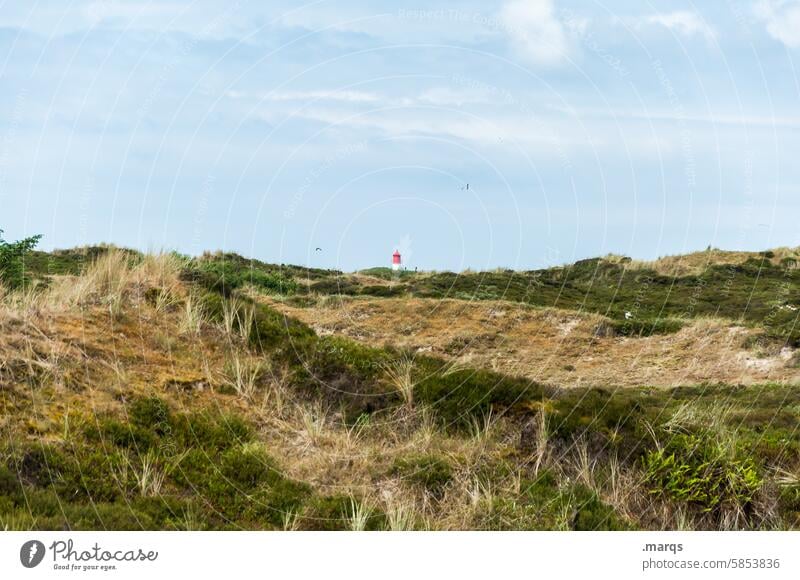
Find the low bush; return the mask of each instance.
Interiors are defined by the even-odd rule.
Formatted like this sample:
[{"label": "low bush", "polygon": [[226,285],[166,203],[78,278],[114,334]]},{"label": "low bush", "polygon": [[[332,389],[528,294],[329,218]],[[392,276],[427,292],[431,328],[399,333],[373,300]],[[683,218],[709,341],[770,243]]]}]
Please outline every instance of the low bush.
[{"label": "low bush", "polygon": [[25,260],[26,254],[30,253],[38,244],[42,236],[38,235],[30,237],[14,242],[8,242],[2,239],[3,230],[0,230],[0,283],[10,289],[16,289],[24,285],[29,278],[25,266]]},{"label": "low bush", "polygon": [[460,429],[468,428],[475,417],[481,418],[487,416],[494,407],[507,409],[517,404],[541,398],[543,393],[543,387],[527,379],[505,376],[487,370],[469,369],[448,370],[443,362],[432,359],[418,359],[415,378],[414,401],[427,404],[433,410],[444,425]]},{"label": "low bush", "polygon": [[642,337],[647,336],[667,334],[672,334],[679,331],[684,325],[684,321],[676,318],[644,318],[646,319],[617,320],[613,320],[611,324],[615,334],[622,336]]},{"label": "low bush", "polygon": [[534,480],[525,479],[520,482],[520,492],[515,496],[501,496],[493,498],[492,502],[479,513],[477,525],[480,529],[503,530],[537,530],[548,529],[590,531],[631,529],[631,525],[617,514],[613,508],[602,501],[595,492],[580,484],[572,485],[562,489],[559,485],[557,477],[550,470],[542,470]]},{"label": "low bush", "polygon": [[268,271],[257,267],[242,259],[227,259],[223,257],[218,259],[202,259],[192,261],[182,274],[183,279],[197,282],[208,289],[220,292],[228,296],[232,291],[248,285],[260,291],[277,294],[288,295],[295,293],[298,289],[298,285],[294,278],[284,274],[278,269]]},{"label": "low bush", "polygon": [[689,434],[680,433],[670,435],[665,445],[647,453],[642,460],[646,482],[652,494],[661,495],[696,508],[703,512],[716,512],[725,507],[740,508],[747,513],[762,483],[762,477],[752,457],[737,452],[721,443],[713,433]]}]

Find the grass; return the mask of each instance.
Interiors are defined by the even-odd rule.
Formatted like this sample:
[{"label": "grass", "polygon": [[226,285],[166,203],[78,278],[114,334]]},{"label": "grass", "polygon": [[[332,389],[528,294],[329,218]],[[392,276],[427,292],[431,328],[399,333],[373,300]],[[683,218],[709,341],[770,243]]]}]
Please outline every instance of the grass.
[{"label": "grass", "polygon": [[[793,529],[800,525],[799,442],[800,396],[794,386],[779,383],[698,385],[675,388],[562,388],[405,349],[361,344],[342,336],[319,336],[311,327],[276,310],[245,286],[196,275],[197,264],[171,254],[148,256],[107,247],[101,251],[52,256],[51,267],[80,271],[43,275],[41,287],[24,295],[15,290],[5,295],[0,316],[0,376],[0,527],[7,529],[253,529],[360,530],[387,529]],[[530,279],[559,278],[567,296],[584,282],[615,283],[634,272],[649,274],[648,268],[617,263],[587,263]],[[339,274],[284,268],[281,275],[296,277],[298,294]],[[447,274],[406,274],[396,282],[409,288],[435,288]],[[517,273],[486,273],[496,288]],[[238,263],[229,256],[209,256],[199,261]],[[240,262],[242,267],[270,270],[268,265]],[[755,265],[746,261],[735,266],[749,272]],[[774,255],[763,268],[777,270]],[[641,327],[630,336],[654,332]],[[696,275],[713,275],[713,265]]]},{"label": "grass", "polygon": [[234,353],[229,361],[225,380],[227,385],[231,387],[237,395],[248,401],[252,401],[258,388],[260,380],[265,372],[265,364],[261,361],[248,359],[238,353]]},{"label": "grass", "polygon": [[412,408],[414,403],[414,392],[415,384],[413,376],[414,366],[414,359],[406,355],[385,364],[385,370],[387,378],[390,383],[396,390],[402,399],[407,408]]}]

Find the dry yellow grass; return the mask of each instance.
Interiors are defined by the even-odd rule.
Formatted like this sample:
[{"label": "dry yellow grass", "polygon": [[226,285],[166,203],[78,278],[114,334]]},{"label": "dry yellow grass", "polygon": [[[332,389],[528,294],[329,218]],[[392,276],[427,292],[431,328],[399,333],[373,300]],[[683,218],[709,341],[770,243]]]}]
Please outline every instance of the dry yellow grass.
[{"label": "dry yellow grass", "polygon": [[[532,453],[519,453],[520,427],[512,418],[487,416],[475,421],[468,435],[442,432],[423,405],[410,405],[358,425],[345,424],[340,411],[302,400],[289,386],[291,378],[284,370],[261,364],[234,330],[206,323],[168,258],[156,257],[139,268],[113,257],[97,264],[83,277],[61,281],[45,294],[5,296],[0,309],[0,435],[9,440],[67,441],[80,424],[107,410],[122,412],[125,402],[138,395],[158,395],[175,408],[224,408],[241,414],[258,427],[259,442],[292,478],[310,483],[318,492],[362,498],[365,502],[351,505],[350,527],[361,530],[371,509],[385,512],[391,529],[473,529],[493,513],[498,499],[519,493],[521,481],[547,469],[564,482],[581,481],[617,510],[652,527],[691,527],[692,519],[654,501],[642,491],[640,473],[613,460],[601,467],[585,445],[559,452],[550,442],[545,409],[536,417]],[[675,335],[642,339],[601,338],[594,335],[600,316],[496,302],[474,304],[453,300],[336,299],[322,300],[320,308],[300,309],[276,302],[276,307],[309,322],[321,331],[341,333],[372,344],[385,342],[451,358],[455,367],[464,361],[563,385],[683,384],[703,380],[725,381],[796,380],[796,371],[743,350],[739,346],[748,331],[717,320],[698,321]],[[398,460],[421,452],[446,459],[454,474],[438,498],[396,474],[393,467]],[[146,456],[119,477],[132,478],[143,496],[155,496],[172,466]],[[168,289],[174,298],[189,299],[189,306],[144,301],[143,294],[148,288]],[[411,377],[403,363],[394,370],[399,390],[407,387]],[[482,476],[500,463],[514,467],[489,481]],[[289,530],[297,526],[297,514],[286,513],[283,526]],[[233,397],[220,392],[227,380],[243,396]],[[554,527],[568,528],[570,515],[566,511]],[[229,315],[249,318],[231,303]],[[194,528],[192,513],[187,513],[185,528]],[[694,420],[678,413],[674,421]]]},{"label": "dry yellow grass", "polygon": [[430,299],[339,298],[320,302],[312,308],[292,307],[283,302],[271,301],[272,306],[308,323],[322,334],[341,334],[368,344],[395,345],[506,373],[525,376],[540,382],[562,386],[672,386],[698,384],[703,382],[745,384],[767,382],[800,383],[800,370],[788,364],[793,354],[789,348],[769,356],[745,349],[742,345],[753,331],[723,320],[694,318],[678,333],[639,338],[597,336],[597,328],[605,319],[598,315],[494,301],[478,302]]},{"label": "dry yellow grass", "polygon": [[[34,297],[6,296],[0,314],[0,376],[3,386],[0,408],[0,436],[17,441],[69,441],[72,434],[104,412],[124,412],[126,402],[136,397],[157,395],[175,408],[224,408],[245,416],[259,428],[259,445],[265,446],[290,477],[310,483],[318,492],[362,498],[349,515],[351,529],[362,529],[371,509],[386,513],[390,529],[469,529],[488,497],[476,482],[477,474],[499,456],[514,453],[516,437],[509,434],[510,424],[490,417],[475,426],[471,437],[442,433],[424,407],[403,408],[394,415],[355,426],[345,424],[338,411],[301,400],[288,385],[289,379],[281,370],[264,365],[223,327],[198,321],[192,306],[163,307],[142,299],[143,291],[160,283],[172,288],[178,297],[191,295],[153,263],[140,270],[114,258],[97,263],[84,277],[56,283],[51,291]],[[423,452],[445,457],[454,464],[456,477],[441,499],[433,500],[425,491],[393,474],[392,467],[399,458]],[[121,481],[132,482],[142,496],[157,496],[171,466],[147,454],[116,475]],[[297,514],[285,514],[285,528],[295,527]],[[242,396],[234,397],[221,391],[232,386]],[[119,311],[108,306],[120,296]],[[187,514],[187,527],[192,527],[191,514]],[[27,526],[6,521],[2,525]]]},{"label": "dry yellow grass", "polygon": [[[784,258],[790,258],[797,259],[800,264],[800,248],[793,248],[781,247],[770,250],[772,257],[768,259],[756,252],[734,251],[728,251],[712,248],[708,250],[679,255],[662,257],[652,261],[635,260],[627,262],[626,268],[645,268],[652,269],[660,274],[668,276],[683,276],[700,274],[711,265],[739,265],[752,258],[760,260],[764,259],[775,265],[779,265]],[[619,261],[619,257],[609,256],[610,261]]]}]

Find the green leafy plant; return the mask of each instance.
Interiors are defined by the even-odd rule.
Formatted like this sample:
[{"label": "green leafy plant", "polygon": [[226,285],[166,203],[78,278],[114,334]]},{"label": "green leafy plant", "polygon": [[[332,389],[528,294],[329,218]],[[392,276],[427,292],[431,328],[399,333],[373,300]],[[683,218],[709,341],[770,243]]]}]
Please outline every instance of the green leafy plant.
[{"label": "green leafy plant", "polygon": [[753,459],[749,456],[741,457],[724,445],[710,433],[673,435],[665,446],[649,452],[643,458],[645,477],[651,493],[661,495],[695,506],[704,512],[711,512],[725,505],[745,508],[751,504],[762,483],[762,478]]},{"label": "green leafy plant", "polygon": [[15,289],[24,285],[27,280],[24,261],[25,255],[37,246],[42,237],[41,235],[36,235],[14,242],[8,242],[2,239],[3,230],[0,230],[0,283],[11,289]]}]

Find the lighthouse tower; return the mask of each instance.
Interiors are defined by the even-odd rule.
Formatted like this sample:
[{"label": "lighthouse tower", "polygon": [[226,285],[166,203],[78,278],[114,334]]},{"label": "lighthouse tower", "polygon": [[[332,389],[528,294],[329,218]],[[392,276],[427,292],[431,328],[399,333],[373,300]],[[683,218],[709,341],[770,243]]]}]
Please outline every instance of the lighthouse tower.
[{"label": "lighthouse tower", "polygon": [[401,255],[398,250],[395,250],[395,251],[392,256],[392,270],[395,271],[399,271],[401,268]]}]

